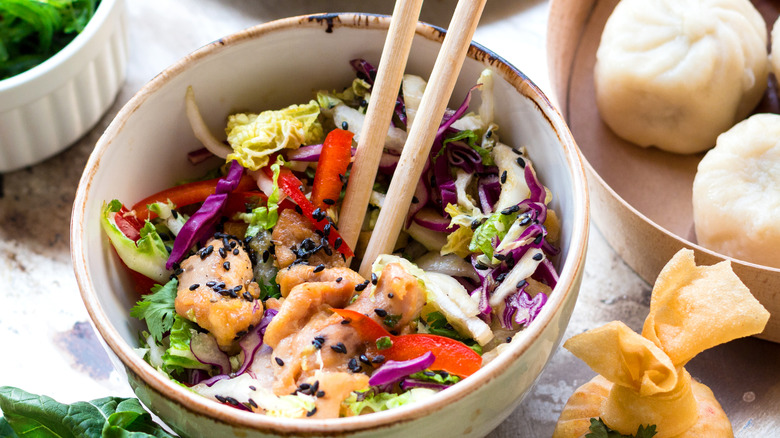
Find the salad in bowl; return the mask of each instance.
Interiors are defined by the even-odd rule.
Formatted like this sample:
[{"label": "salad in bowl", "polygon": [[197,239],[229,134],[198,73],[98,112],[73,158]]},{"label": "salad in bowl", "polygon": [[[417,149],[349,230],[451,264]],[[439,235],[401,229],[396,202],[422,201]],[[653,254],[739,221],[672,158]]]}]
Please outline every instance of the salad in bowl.
[{"label": "salad in bowl", "polygon": [[278,109],[230,114],[225,125],[226,141],[217,140],[201,118],[193,86],[183,96],[191,128],[204,147],[187,155],[191,162],[217,162],[208,173],[140,199],[106,199],[101,210],[100,225],[142,295],[129,314],[145,323],[136,351],[154,368],[191,391],[237,409],[286,418],[330,418],[354,416],[386,410],[427,398],[469,377],[500,354],[519,332],[531,325],[559,281],[555,264],[561,227],[555,211],[548,207],[554,195],[540,183],[531,157],[523,146],[503,144],[494,118],[493,71],[484,70],[459,107],[446,111],[432,148],[393,254],[380,255],[367,278],[352,270],[373,232],[379,210],[392,200],[385,196],[426,84],[422,77],[405,74],[359,239],[352,248],[338,232],[339,211],[376,73],[369,61],[354,58],[350,63],[356,78],[343,89],[317,91],[310,100]]}]

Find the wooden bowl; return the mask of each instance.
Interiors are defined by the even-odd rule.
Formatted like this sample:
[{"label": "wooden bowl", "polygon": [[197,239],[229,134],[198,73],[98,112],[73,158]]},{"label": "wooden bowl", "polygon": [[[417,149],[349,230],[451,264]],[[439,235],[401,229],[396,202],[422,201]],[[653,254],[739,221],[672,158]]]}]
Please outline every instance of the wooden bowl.
[{"label": "wooden bowl", "polygon": [[[724,260],[731,260],[734,271],[772,315],[765,330],[759,337],[780,343],[780,269],[737,260],[696,245],[692,209],[692,185],[698,164],[704,153],[689,155],[672,154],[656,148],[641,148],[617,137],[601,119],[596,104],[593,74],[596,53],[605,22],[619,0],[551,0],[548,27],[548,64],[553,93],[585,159],[591,197],[591,212],[593,220],[608,242],[641,277],[652,284],[663,266],[682,246],[695,250],[697,263],[710,265]],[[777,19],[780,6],[779,2],[768,0],[753,0],[769,27]],[[756,112],[779,112],[777,82],[772,82]]]}]

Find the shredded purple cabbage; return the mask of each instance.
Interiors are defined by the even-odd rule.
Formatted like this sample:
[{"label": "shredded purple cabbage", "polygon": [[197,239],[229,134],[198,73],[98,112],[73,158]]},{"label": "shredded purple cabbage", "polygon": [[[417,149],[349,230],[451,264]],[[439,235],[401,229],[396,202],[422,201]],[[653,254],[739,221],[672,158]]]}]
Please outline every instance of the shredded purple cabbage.
[{"label": "shredded purple cabbage", "polygon": [[237,188],[245,169],[235,160],[233,160],[226,176],[217,182],[215,193],[207,197],[200,208],[186,222],[176,237],[172,251],[166,263],[166,269],[171,270],[174,264],[180,262],[194,244],[213,232],[213,228],[220,217],[227,200],[228,194]]},{"label": "shredded purple cabbage", "polygon": [[389,389],[390,386],[410,375],[425,370],[435,362],[435,356],[430,351],[414,359],[403,361],[398,361],[388,360],[373,373],[369,381],[369,385]]},{"label": "shredded purple cabbage", "polygon": [[438,390],[442,390],[452,386],[452,385],[422,380],[408,378],[404,378],[400,383],[400,388],[403,392],[413,388],[424,388]]},{"label": "shredded purple cabbage", "polygon": [[[358,78],[362,79],[369,83],[372,87],[374,86],[377,74],[377,69],[369,62],[363,59],[354,59],[349,62],[357,74]],[[407,125],[407,120],[404,101],[402,95],[399,93],[397,97],[396,104],[394,110],[395,113],[398,117],[404,127]]]},{"label": "shredded purple cabbage", "polygon": [[499,199],[501,189],[500,178],[495,174],[480,176],[478,183],[478,195],[480,203],[480,206],[484,214],[488,215],[493,212],[493,207]]},{"label": "shredded purple cabbage", "polygon": [[265,312],[263,317],[256,327],[246,335],[238,342],[244,354],[244,361],[240,369],[234,374],[237,376],[243,374],[252,364],[258,351],[263,344],[263,337],[267,327],[278,312],[276,309],[267,309]]},{"label": "shredded purple cabbage", "polygon": [[190,339],[190,350],[195,358],[202,363],[214,367],[219,368],[218,374],[227,374],[230,370],[230,364],[229,357],[223,352],[220,349],[215,338],[205,334],[199,334]]},{"label": "shredded purple cabbage", "polygon": [[534,320],[547,300],[547,295],[541,292],[532,297],[526,290],[527,282],[518,292],[506,298],[505,303],[505,309],[501,320],[503,328],[511,328],[513,322],[521,326],[527,326]]}]

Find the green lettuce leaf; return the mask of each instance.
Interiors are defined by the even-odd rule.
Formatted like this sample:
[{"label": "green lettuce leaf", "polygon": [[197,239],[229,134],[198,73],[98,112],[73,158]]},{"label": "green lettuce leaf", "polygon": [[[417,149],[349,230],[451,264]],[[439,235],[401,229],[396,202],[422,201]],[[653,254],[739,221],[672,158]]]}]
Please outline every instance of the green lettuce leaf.
[{"label": "green lettuce leaf", "polygon": [[190,346],[191,337],[196,331],[196,324],[174,313],[173,318],[173,323],[170,330],[169,342],[169,346],[162,357],[163,363],[163,370],[169,374],[182,372],[186,369],[196,369],[209,370],[211,367],[197,360],[191,351]]},{"label": "green lettuce leaf", "polygon": [[165,266],[169,253],[162,239],[153,224],[147,220],[140,232],[140,238],[136,243],[124,235],[116,225],[114,218],[115,214],[122,208],[122,203],[116,199],[107,204],[103,204],[101,211],[101,225],[104,231],[109,238],[117,253],[124,263],[130,268],[160,283],[165,282],[170,275],[170,271],[166,270]]},{"label": "green lettuce leaf", "polygon": [[5,435],[8,428],[0,422],[0,432],[5,436],[77,438],[130,437],[136,438],[149,437],[167,438],[172,436],[153,421],[150,415],[136,399],[128,399],[113,397],[107,397],[87,402],[81,401],[69,405],[60,403],[49,397],[32,394],[14,387],[5,386],[0,388],[0,406],[8,426],[16,435]]},{"label": "green lettuce leaf", "polygon": [[136,318],[145,320],[151,334],[155,340],[161,341],[165,333],[171,330],[174,323],[175,307],[174,303],[177,294],[178,282],[177,278],[173,278],[163,286],[159,285],[153,286],[150,294],[145,295],[130,311],[130,315]]},{"label": "green lettuce leaf", "polygon": [[472,252],[480,251],[488,257],[492,259],[494,249],[493,242],[495,237],[499,241],[504,237],[514,221],[518,218],[519,213],[503,214],[500,210],[490,215],[485,222],[480,225],[475,231],[472,239],[469,245],[469,250]]},{"label": "green lettuce leaf", "polygon": [[229,116],[226,130],[228,142],[233,149],[233,153],[228,155],[227,161],[236,160],[244,167],[251,170],[257,170],[264,166],[268,163],[270,155],[285,148],[296,149],[304,144],[313,144],[321,141],[324,135],[323,128],[318,119],[320,108],[318,103],[312,99],[308,104],[292,105],[284,109],[265,111],[259,114],[245,113],[234,114]]}]

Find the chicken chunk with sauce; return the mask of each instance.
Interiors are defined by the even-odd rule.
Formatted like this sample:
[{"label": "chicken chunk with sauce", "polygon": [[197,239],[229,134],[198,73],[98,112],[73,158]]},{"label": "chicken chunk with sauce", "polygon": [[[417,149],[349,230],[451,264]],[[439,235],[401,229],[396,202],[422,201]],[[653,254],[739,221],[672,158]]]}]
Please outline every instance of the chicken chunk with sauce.
[{"label": "chicken chunk with sauce", "polygon": [[207,330],[214,336],[221,349],[229,351],[238,337],[260,322],[263,316],[263,303],[259,300],[260,288],[253,280],[252,265],[248,255],[239,242],[225,238],[214,238],[205,247],[181,263],[182,272],[179,276],[179,285],[175,302],[175,309],[178,314]]},{"label": "chicken chunk with sauce", "polygon": [[316,233],[312,224],[304,217],[291,209],[281,211],[277,224],[273,227],[272,238],[275,248],[275,257],[279,268],[285,268],[297,261],[304,261],[313,266],[323,264],[327,267],[345,266],[345,262],[340,253],[333,251],[325,241],[323,246],[322,238]]}]

